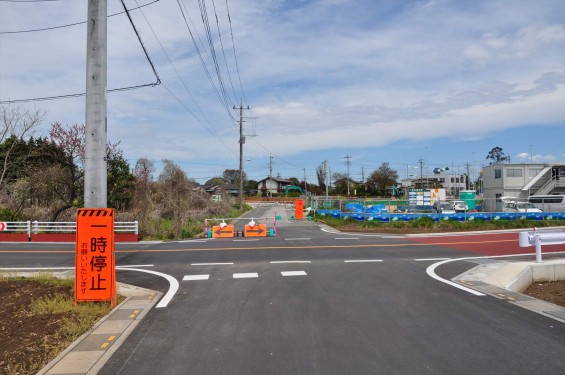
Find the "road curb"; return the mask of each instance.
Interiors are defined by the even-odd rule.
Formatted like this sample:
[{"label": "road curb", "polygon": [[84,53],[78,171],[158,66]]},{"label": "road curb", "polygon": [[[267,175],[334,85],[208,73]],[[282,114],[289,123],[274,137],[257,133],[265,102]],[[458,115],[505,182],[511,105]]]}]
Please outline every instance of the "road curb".
[{"label": "road curb", "polygon": [[81,336],[41,370],[36,374],[41,375],[88,374],[95,374],[99,371],[131,333],[161,297],[163,293],[118,282],[118,294],[125,295],[126,299],[100,320],[86,333]]},{"label": "road curb", "polygon": [[563,276],[553,280],[549,280],[544,277],[536,278],[530,278],[531,282],[526,285],[523,280],[527,272],[531,275],[535,274],[535,268],[545,266],[550,267],[555,264],[565,264],[565,258],[561,258],[541,265],[534,262],[520,262],[498,261],[494,259],[490,262],[480,264],[465,272],[451,279],[453,281],[468,288],[473,289],[499,299],[505,300],[513,304],[561,322],[565,324],[565,307],[559,306],[521,293],[532,283],[542,281],[555,281],[562,280]]}]

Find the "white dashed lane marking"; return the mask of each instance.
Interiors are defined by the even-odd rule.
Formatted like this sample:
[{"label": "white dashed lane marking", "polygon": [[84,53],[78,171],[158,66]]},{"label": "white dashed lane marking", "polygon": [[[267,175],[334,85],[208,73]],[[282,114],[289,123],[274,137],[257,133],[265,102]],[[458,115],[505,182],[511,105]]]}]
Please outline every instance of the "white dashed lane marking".
[{"label": "white dashed lane marking", "polygon": [[305,276],[307,275],[305,271],[282,271],[281,274],[283,276]]},{"label": "white dashed lane marking", "polygon": [[183,281],[187,281],[204,280],[208,280],[210,275],[208,274],[204,274],[202,275],[187,275],[183,277]]},{"label": "white dashed lane marking", "polygon": [[233,276],[234,279],[247,278],[256,278],[258,277],[258,273],[234,273]]}]

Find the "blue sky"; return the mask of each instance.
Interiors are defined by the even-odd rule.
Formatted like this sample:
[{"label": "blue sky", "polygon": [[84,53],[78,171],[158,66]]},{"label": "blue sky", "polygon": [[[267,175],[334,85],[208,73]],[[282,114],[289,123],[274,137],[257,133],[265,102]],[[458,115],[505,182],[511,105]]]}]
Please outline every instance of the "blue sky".
[{"label": "blue sky", "polygon": [[[197,0],[161,0],[130,13],[163,84],[159,86],[108,94],[108,138],[120,144],[132,168],[139,157],[151,158],[159,169],[161,159],[171,159],[200,183],[239,166],[237,112],[231,108],[241,102],[246,106],[244,158],[248,177],[258,180],[268,175],[270,159],[274,175],[303,178],[316,183],[315,168],[327,159],[332,172],[346,173],[347,155],[351,177],[360,181],[386,161],[404,177],[407,173],[419,175],[418,160],[425,159],[424,170],[447,166],[463,174],[467,163],[476,174],[490,149],[500,145],[513,162],[565,162],[565,2],[560,0],[538,1],[470,1],[330,0],[326,1],[228,0],[231,31],[225,0],[202,0],[208,15],[210,33],[226,93],[225,103],[216,97],[182,15],[182,8],[216,90],[221,91]],[[61,95],[85,92],[86,24],[43,31],[20,33],[9,32],[54,27],[86,20],[86,1],[63,0],[21,3],[0,1],[0,101]],[[154,82],[154,76],[125,14],[108,19],[108,88],[117,88]],[[23,104],[47,110],[48,115],[38,134],[45,134],[51,122],[84,123],[84,97]],[[120,0],[108,0],[109,15],[123,10]],[[126,0],[129,9],[152,2],[148,0]]]}]

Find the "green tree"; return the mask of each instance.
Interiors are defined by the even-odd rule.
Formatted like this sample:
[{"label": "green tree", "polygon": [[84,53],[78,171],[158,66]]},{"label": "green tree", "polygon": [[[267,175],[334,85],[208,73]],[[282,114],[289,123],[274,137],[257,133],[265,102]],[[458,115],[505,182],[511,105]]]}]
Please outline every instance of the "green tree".
[{"label": "green tree", "polygon": [[[239,169],[226,169],[223,173],[223,179],[230,184],[239,187],[239,183],[240,175]],[[243,184],[247,180],[247,176],[245,172],[243,172]]]},{"label": "green tree", "polygon": [[135,178],[130,170],[129,165],[123,156],[123,152],[119,150],[112,152],[108,148],[107,165],[107,196],[108,206],[122,211],[130,208],[135,188]]},{"label": "green tree", "polygon": [[367,185],[371,193],[382,196],[390,195],[391,193],[390,187],[397,184],[398,176],[398,172],[390,168],[390,164],[387,162],[383,162],[379,168],[370,174],[367,180]]},{"label": "green tree", "polygon": [[503,163],[508,162],[510,161],[509,157],[505,155],[502,148],[498,146],[497,146],[490,150],[486,157],[487,160],[491,160],[489,164],[490,165],[500,164]]}]

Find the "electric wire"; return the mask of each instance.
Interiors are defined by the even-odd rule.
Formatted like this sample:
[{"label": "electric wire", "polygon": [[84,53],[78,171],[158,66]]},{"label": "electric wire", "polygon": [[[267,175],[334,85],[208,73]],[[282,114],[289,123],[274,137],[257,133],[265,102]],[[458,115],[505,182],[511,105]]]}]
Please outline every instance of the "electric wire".
[{"label": "electric wire", "polygon": [[[0,31],[0,35],[5,34],[10,34],[29,33],[33,32],[53,30],[63,28],[80,25],[88,22],[86,21],[79,22],[63,25],[44,28],[36,29],[25,30],[9,31]],[[130,11],[139,9],[146,6],[156,3],[161,0],[155,0],[153,1],[142,5],[135,8],[130,9]],[[108,18],[119,15],[126,12],[117,12],[107,16]],[[40,0],[43,1],[59,1],[57,0]],[[24,2],[22,1],[11,1],[14,2]],[[7,0],[0,0],[1,1],[9,1]],[[27,2],[32,2],[31,0]],[[39,0],[34,0],[37,1]]]},{"label": "electric wire", "polygon": [[[130,22],[139,41],[146,57],[151,67],[156,79],[156,82],[145,84],[131,86],[114,89],[107,90],[107,92],[112,92],[127,91],[141,88],[146,87],[153,87],[162,83],[145,47],[126,6],[123,0],[121,0],[122,4]],[[75,93],[73,94],[69,94],[53,96],[22,99],[8,100],[0,100],[0,104],[7,104],[22,103],[40,101],[44,101],[70,98],[79,97],[86,95],[86,93]]]},{"label": "electric wire", "polygon": [[230,99],[226,91],[221,72],[218,62],[213,39],[212,34],[210,28],[206,5],[204,0],[198,0],[201,16],[207,38],[214,67],[222,95],[222,99],[227,107],[230,107],[235,104]]},{"label": "electric wire", "polygon": [[195,49],[203,67],[206,74],[208,80],[211,85],[214,92],[222,107],[226,112],[230,118],[234,121],[234,126],[236,120],[230,110],[225,104],[213,80],[196,41],[193,33],[188,23],[186,14],[183,9],[182,0],[177,0],[177,3],[181,12],[183,18],[188,31],[195,47]]},{"label": "electric wire", "polygon": [[208,124],[206,124],[192,111],[167,87],[163,83],[163,86],[183,107],[188,112],[209,131],[212,135],[216,136],[225,147],[230,151],[235,154],[232,148],[231,148],[226,144],[222,141],[219,135],[210,122],[193,96],[181,75],[180,74],[171,59],[150,23],[143,10],[139,10],[145,19],[150,29],[162,50],[182,84],[188,94],[204,119]]},{"label": "electric wire", "polygon": [[230,33],[232,42],[234,58],[235,63],[241,91],[242,95],[243,98],[247,106],[249,106],[244,92],[240,74],[236,52],[234,39],[233,34],[231,18],[228,5],[228,0],[226,0],[226,5],[227,13],[230,29]]},{"label": "electric wire", "polygon": [[228,66],[226,55],[220,30],[219,22],[214,0],[212,0],[213,7],[216,20],[217,32],[218,30],[218,35],[221,47],[225,65],[233,95],[234,95],[234,100],[236,103],[237,99],[237,95],[236,95],[231,76],[229,67]]},{"label": "electric wire", "polygon": [[123,6],[129,20],[132,26],[140,44],[149,63],[152,69],[156,79],[156,81],[154,85],[158,85],[162,82],[161,81],[153,63],[144,45],[140,35],[126,6],[124,0],[120,0]]}]

